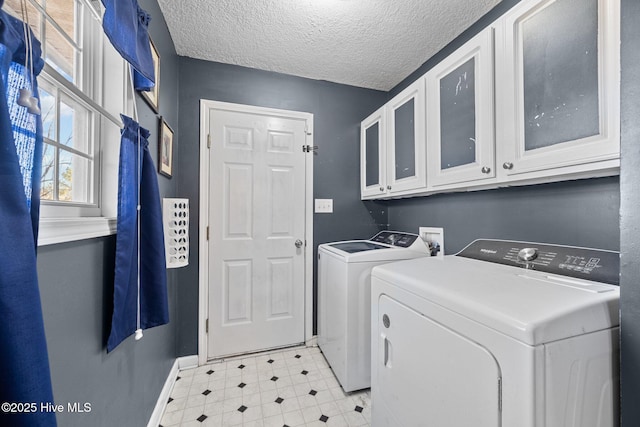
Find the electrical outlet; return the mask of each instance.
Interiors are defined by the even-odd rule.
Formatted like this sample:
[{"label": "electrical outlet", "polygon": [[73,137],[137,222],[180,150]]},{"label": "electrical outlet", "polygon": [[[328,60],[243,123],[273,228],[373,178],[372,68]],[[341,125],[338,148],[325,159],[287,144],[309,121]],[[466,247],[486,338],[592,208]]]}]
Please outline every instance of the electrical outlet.
[{"label": "electrical outlet", "polygon": [[315,210],[314,208],[315,213],[333,213],[333,199],[315,199]]},{"label": "electrical outlet", "polygon": [[445,252],[444,241],[444,229],[440,227],[419,227],[419,235],[422,240],[425,241],[431,250],[431,256],[437,256],[439,257],[444,256]]}]

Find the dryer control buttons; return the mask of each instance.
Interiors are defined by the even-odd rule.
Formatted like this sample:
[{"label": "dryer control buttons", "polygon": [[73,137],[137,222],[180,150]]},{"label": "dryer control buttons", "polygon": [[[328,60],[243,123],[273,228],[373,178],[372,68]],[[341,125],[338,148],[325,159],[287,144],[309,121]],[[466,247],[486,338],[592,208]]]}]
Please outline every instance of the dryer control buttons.
[{"label": "dryer control buttons", "polygon": [[518,259],[527,262],[535,260],[538,256],[538,250],[534,248],[523,248],[525,249],[521,249],[518,253]]},{"label": "dryer control buttons", "polygon": [[383,322],[383,325],[386,327],[384,328],[389,328],[390,324],[390,320],[387,314],[384,314],[382,318]]}]

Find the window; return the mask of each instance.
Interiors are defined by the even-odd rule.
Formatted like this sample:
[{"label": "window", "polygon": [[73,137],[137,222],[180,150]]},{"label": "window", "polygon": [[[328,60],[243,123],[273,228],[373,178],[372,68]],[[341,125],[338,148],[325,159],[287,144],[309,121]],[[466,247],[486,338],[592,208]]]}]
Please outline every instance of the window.
[{"label": "window", "polygon": [[[43,155],[41,183],[41,229],[40,244],[53,243],[113,233],[115,221],[105,220],[116,216],[118,155],[120,136],[118,114],[129,112],[133,93],[127,87],[128,72],[125,64],[103,33],[101,22],[102,6],[99,0],[25,0],[29,24],[42,46],[45,67],[38,79],[43,129]],[[21,0],[5,0],[3,8],[23,21]],[[69,229],[65,225],[81,229],[80,233]],[[91,231],[97,223],[99,231]]]},{"label": "window", "polygon": [[43,166],[41,184],[41,200],[90,204],[94,204],[95,186],[96,181],[93,137],[94,121],[94,113],[88,108],[53,84],[46,78],[40,81],[41,114],[43,125],[44,148],[43,153]]}]

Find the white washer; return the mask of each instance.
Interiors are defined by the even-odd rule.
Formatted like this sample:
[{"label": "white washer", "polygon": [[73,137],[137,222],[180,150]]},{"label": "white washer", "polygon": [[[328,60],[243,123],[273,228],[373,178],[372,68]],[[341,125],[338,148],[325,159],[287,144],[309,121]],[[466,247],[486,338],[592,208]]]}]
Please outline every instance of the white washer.
[{"label": "white washer", "polygon": [[371,269],[377,265],[400,260],[429,256],[429,249],[418,235],[391,231],[381,231],[369,240],[358,240],[338,242],[319,245],[318,256],[318,344],[341,385],[346,392],[370,387],[370,374],[371,300],[370,285]]},{"label": "white washer", "polygon": [[505,427],[618,426],[619,289],[618,285],[619,254],[615,252],[543,244],[488,240],[477,240],[455,256],[402,261],[374,268],[372,272],[372,426]]}]

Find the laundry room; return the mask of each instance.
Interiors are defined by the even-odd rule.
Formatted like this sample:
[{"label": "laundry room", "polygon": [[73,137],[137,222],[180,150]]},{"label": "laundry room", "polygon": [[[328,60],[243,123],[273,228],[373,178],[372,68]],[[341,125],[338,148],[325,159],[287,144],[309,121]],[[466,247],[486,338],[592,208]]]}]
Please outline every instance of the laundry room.
[{"label": "laundry room", "polygon": [[[634,254],[640,249],[640,149],[640,4],[635,0],[463,0],[449,1],[275,0],[258,5],[216,1],[130,0],[122,10],[114,0],[1,0],[5,98],[16,98],[4,111],[3,130],[19,149],[20,135],[32,135],[43,155],[33,157],[34,183],[13,154],[4,163],[9,188],[0,199],[3,220],[0,280],[3,331],[2,426],[295,426],[463,426],[471,416],[480,425],[527,426],[640,426],[640,274]],[[115,46],[128,12],[148,31],[144,44],[150,62],[135,64]],[[577,375],[565,362],[570,359],[603,367],[594,377]],[[33,118],[33,128],[19,128],[11,108],[17,104]],[[446,422],[447,392],[468,407]],[[468,366],[468,383],[439,373]],[[560,390],[586,382],[578,398]],[[28,210],[11,205],[27,192]],[[459,282],[477,280],[484,294]],[[131,182],[122,181],[128,155]],[[413,335],[397,332],[407,321]],[[427,374],[439,388],[425,388]],[[158,212],[145,212],[145,203],[154,204]],[[5,76],[18,70],[15,85]],[[379,367],[400,372],[393,378]],[[414,315],[430,322],[412,324]],[[546,381],[535,376],[546,369]]]}]

